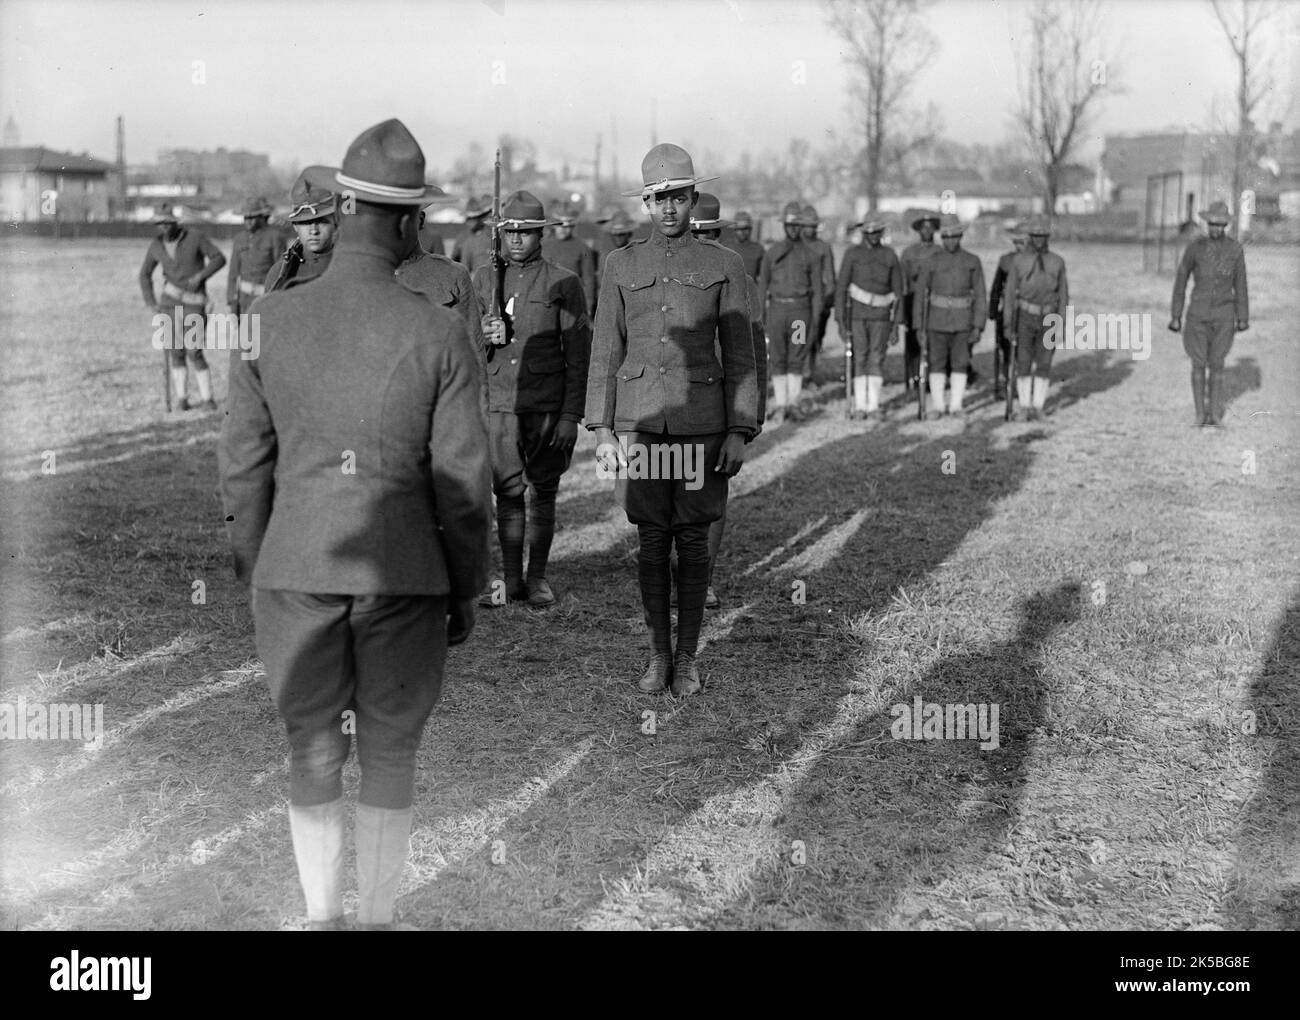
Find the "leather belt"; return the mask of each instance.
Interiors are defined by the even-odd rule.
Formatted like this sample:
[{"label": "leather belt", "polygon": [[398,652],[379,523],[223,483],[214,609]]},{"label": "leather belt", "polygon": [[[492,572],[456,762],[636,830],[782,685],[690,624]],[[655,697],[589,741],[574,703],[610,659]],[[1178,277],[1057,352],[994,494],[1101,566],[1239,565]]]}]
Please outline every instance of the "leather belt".
[{"label": "leather belt", "polygon": [[785,297],[773,295],[769,295],[771,301],[782,303],[808,303],[811,299],[811,295]]},{"label": "leather belt", "polygon": [[867,291],[855,284],[850,283],[848,289],[850,297],[857,302],[873,307],[888,307],[893,303],[895,296],[892,292],[879,294]]},{"label": "leather belt", "polygon": [[974,299],[969,295],[962,297],[952,297],[944,295],[930,295],[929,302],[932,307],[951,309],[963,309],[970,308]]},{"label": "leather belt", "polygon": [[1047,313],[1052,307],[1048,305],[1035,304],[1018,298],[1017,303],[1018,308],[1034,315],[1042,315]]},{"label": "leather belt", "polygon": [[171,282],[166,282],[162,290],[163,296],[185,304],[194,305],[206,305],[206,294],[201,292],[185,291]]},{"label": "leather belt", "polygon": [[238,284],[238,288],[241,293],[254,296],[262,296],[265,292],[265,285],[261,283],[257,283],[247,280],[241,279]]}]

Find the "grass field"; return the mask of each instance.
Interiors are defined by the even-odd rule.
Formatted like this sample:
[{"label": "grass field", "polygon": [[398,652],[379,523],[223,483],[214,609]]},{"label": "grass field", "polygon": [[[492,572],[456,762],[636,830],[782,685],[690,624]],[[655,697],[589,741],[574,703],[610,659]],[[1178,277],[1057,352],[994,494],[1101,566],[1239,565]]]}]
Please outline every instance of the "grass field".
[{"label": "grass field", "polygon": [[[1170,279],[1143,275],[1137,247],[1063,247],[1077,309],[1152,314],[1154,350],[1148,361],[1120,352],[1060,352],[1046,423],[1006,423],[981,384],[969,420],[919,423],[890,384],[891,417],[875,426],[846,422],[833,331],[813,418],[764,433],[735,482],[718,579],[723,608],[706,619],[703,694],[683,702],[635,693],[646,644],[635,580],[635,537],[592,467],[587,435],[563,484],[552,578],[561,602],[547,614],[513,607],[481,614],[473,639],[450,655],[447,687],[421,747],[412,858],[397,908],[406,921],[428,928],[877,928],[1154,929],[1295,928],[1300,921],[1300,376],[1300,250],[1249,249],[1253,322],[1229,357],[1229,411],[1224,430],[1194,430],[1182,343],[1166,330]],[[144,248],[136,242],[4,242],[2,580],[0,584],[0,701],[103,703],[106,739],[98,751],[61,741],[0,740],[0,926],[37,929],[276,929],[304,923],[285,814],[287,746],[254,653],[246,592],[234,581],[215,493],[218,417],[162,413],[160,365],[134,278]],[[1000,742],[893,740],[892,705],[923,702],[998,704]],[[986,332],[976,362],[989,376],[991,340]],[[213,359],[219,400],[225,393],[225,360]]]}]

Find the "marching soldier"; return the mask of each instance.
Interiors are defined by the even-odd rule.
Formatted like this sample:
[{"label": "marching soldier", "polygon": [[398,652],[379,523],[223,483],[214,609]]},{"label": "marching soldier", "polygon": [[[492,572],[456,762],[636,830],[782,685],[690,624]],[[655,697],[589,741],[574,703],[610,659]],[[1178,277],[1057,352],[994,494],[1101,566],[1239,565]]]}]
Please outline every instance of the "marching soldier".
[{"label": "marching soldier", "polygon": [[[151,242],[138,275],[140,287],[146,306],[153,312],[171,316],[171,343],[168,349],[169,381],[170,390],[177,398],[176,409],[182,411],[193,409],[215,410],[210,371],[201,346],[187,348],[183,342],[187,320],[194,324],[196,315],[201,338],[206,327],[208,299],[204,283],[227,263],[225,257],[211,240],[205,235],[181,226],[172,212],[168,209],[158,213],[153,220],[158,236]],[[199,396],[198,404],[191,404],[187,395],[187,361],[193,369]],[[153,273],[157,265],[162,265],[163,285],[161,293],[155,301]]]},{"label": "marching soldier", "polygon": [[329,265],[338,231],[339,219],[336,195],[328,190],[312,186],[308,181],[304,170],[295,183],[291,195],[292,208],[288,220],[296,235],[295,240],[267,273],[264,286],[266,292],[285,289],[305,283],[320,276]]},{"label": "marching soldier", "polygon": [[490,226],[488,220],[492,211],[492,196],[484,195],[466,200],[466,226],[454,243],[451,258],[465,267],[472,274],[481,266],[490,264],[493,246]]},{"label": "marching soldier", "polygon": [[951,373],[950,415],[964,415],[963,401],[970,350],[982,331],[985,321],[987,295],[981,261],[976,255],[960,248],[964,227],[956,216],[946,215],[940,221],[941,249],[923,262],[916,298],[920,316],[920,341],[928,346],[930,401],[942,414],[947,371]]},{"label": "marching soldier", "polygon": [[833,303],[830,298],[836,288],[836,274],[833,251],[830,244],[819,238],[818,233],[821,221],[814,206],[806,205],[802,208],[803,224],[801,234],[806,245],[817,255],[821,276],[821,286],[825,300],[816,321],[808,348],[807,359],[802,375],[802,381],[811,384],[815,382],[815,371],[817,358],[821,350]]},{"label": "marching soldier", "polygon": [[[590,351],[590,331],[586,300],[578,277],[542,256],[542,230],[559,222],[546,217],[542,203],[526,190],[511,194],[502,206],[500,226],[508,262],[501,284],[501,319],[489,314],[499,272],[490,264],[476,271],[473,278],[484,333],[488,340],[489,424],[498,536],[501,549],[507,599],[542,609],[557,601],[546,575],[555,524],[555,505],[561,477],[570,465],[584,406]],[[501,604],[486,593],[480,605]],[[527,574],[523,562],[525,536],[528,543]]]},{"label": "marching soldier", "polygon": [[393,274],[417,235],[418,208],[428,197],[423,153],[401,121],[389,120],[365,131],[351,144],[340,168],[312,168],[307,179],[317,187],[355,196],[328,272],[310,285],[278,291],[260,299],[261,345],[257,360],[232,359],[230,406],[218,448],[222,499],[238,577],[251,585],[256,641],[276,707],[285,723],[291,755],[289,821],[297,867],[312,929],[343,928],[344,808],[342,774],[354,732],[361,775],[354,827],[360,928],[391,929],[395,899],[409,851],[416,755],[425,724],[441,693],[447,647],[466,640],[474,624],[474,597],[486,581],[491,468],[474,359],[462,320],[405,287]]},{"label": "marching soldier", "polygon": [[285,251],[286,241],[280,230],[269,226],[269,218],[274,211],[265,196],[247,199],[243,208],[245,228],[234,240],[227,279],[227,304],[233,312],[246,313],[255,299],[265,292],[265,279]]},{"label": "marching soldier", "polygon": [[[651,660],[637,686],[646,693],[661,691],[670,680],[673,694],[684,697],[701,689],[696,656],[709,578],[708,526],[724,512],[729,478],[740,469],[745,441],[757,433],[756,373],[744,267],[738,255],[713,241],[694,239],[689,229],[699,182],[689,153],[674,144],[653,147],[642,162],[642,200],[653,227],[650,236],[610,255],[605,264],[587,388],[587,427],[596,433],[598,467],[603,474],[616,476],[616,494],[639,533],[638,573],[646,622],[650,633]],[[675,545],[678,558],[678,631],[675,655],[672,646],[669,555]],[[630,459],[674,464],[681,470],[633,470]]]},{"label": "marching soldier", "polygon": [[751,240],[753,221],[750,213],[742,210],[736,214],[733,224],[734,243],[725,245],[740,254],[747,274],[756,281],[759,277],[765,252],[764,246],[760,243]]},{"label": "marching soldier", "polygon": [[873,213],[861,225],[864,241],[848,250],[841,265],[836,289],[834,306],[841,335],[851,340],[854,404],[853,419],[874,419],[878,417],[886,347],[897,339],[896,328],[901,321],[903,282],[901,263],[893,248],[881,244],[885,227],[884,219]]},{"label": "marching soldier", "polygon": [[542,246],[542,258],[575,274],[580,280],[589,315],[594,314],[596,293],[596,254],[588,245],[573,235],[578,216],[578,208],[566,203],[560,209],[557,215],[559,221],[552,237],[544,238]]},{"label": "marching soldier", "polygon": [[[1192,361],[1191,378],[1195,411],[1198,425],[1220,426],[1225,409],[1221,373],[1236,333],[1249,329],[1249,313],[1247,279],[1243,247],[1235,240],[1226,236],[1226,226],[1231,218],[1226,203],[1217,201],[1199,215],[1207,222],[1208,236],[1199,238],[1187,246],[1178,268],[1173,289],[1170,331],[1183,333],[1184,349]],[[1194,281],[1192,295],[1186,310],[1186,326],[1183,330],[1185,290],[1190,276]],[[1208,395],[1205,389],[1208,367]]]},{"label": "marching soldier", "polygon": [[989,293],[988,306],[988,318],[994,322],[998,367],[995,371],[995,400],[1005,400],[1007,382],[1010,376],[1010,337],[1003,324],[1003,301],[1005,284],[1014,255],[1024,250],[1027,239],[1022,227],[1018,224],[1008,232],[1013,244],[1013,250],[1002,255],[999,259]]},{"label": "marching soldier", "polygon": [[1044,318],[1050,314],[1064,315],[1069,301],[1066,267],[1063,258],[1047,248],[1050,229],[1047,217],[1033,216],[1024,228],[1029,240],[1026,249],[1013,257],[1008,274],[1003,300],[1003,322],[1008,331],[1015,327],[1017,348],[1017,398],[1029,421],[1041,420],[1048,391],[1051,361],[1056,347],[1043,342],[1048,327]]},{"label": "marching soldier", "polygon": [[916,386],[924,387],[927,381],[919,379],[921,355],[920,334],[921,311],[916,301],[920,275],[927,259],[941,249],[933,240],[940,223],[939,213],[924,212],[911,222],[912,229],[920,235],[920,240],[906,248],[902,253],[900,259],[902,266],[905,286],[903,316],[906,328],[904,343],[905,391],[910,392]]},{"label": "marching soldier", "polygon": [[765,253],[760,272],[759,289],[765,304],[767,336],[770,344],[769,366],[774,392],[768,418],[777,426],[788,416],[795,421],[799,416],[797,403],[801,388],[809,340],[830,294],[823,289],[822,265],[817,255],[802,239],[803,210],[799,203],[792,201],[785,206],[783,213],[785,238]]}]

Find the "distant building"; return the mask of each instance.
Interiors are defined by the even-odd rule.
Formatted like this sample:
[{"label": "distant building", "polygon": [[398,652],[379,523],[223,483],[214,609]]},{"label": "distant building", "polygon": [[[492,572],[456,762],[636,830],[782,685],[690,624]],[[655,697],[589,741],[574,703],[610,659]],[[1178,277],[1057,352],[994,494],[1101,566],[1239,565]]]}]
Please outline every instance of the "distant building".
[{"label": "distant building", "polygon": [[63,223],[108,221],[118,215],[119,173],[115,165],[89,156],[60,152],[38,147],[0,147],[0,222],[58,221]]}]

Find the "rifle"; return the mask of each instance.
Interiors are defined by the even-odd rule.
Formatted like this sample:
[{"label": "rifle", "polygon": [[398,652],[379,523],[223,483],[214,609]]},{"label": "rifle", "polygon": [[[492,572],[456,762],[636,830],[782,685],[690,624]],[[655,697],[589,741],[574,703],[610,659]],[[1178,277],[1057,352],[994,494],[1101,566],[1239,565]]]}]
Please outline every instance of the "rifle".
[{"label": "rifle", "polygon": [[843,335],[845,367],[846,417],[852,418],[855,410],[853,392],[853,345],[851,321],[851,303],[845,307],[845,313],[840,324]]},{"label": "rifle", "polygon": [[[927,287],[921,290],[919,295],[923,300],[922,307],[919,314],[921,321],[927,328],[917,332],[918,346],[918,373],[917,382],[918,420],[925,421],[927,417],[927,404],[928,396],[927,392],[928,324],[928,313],[929,292]],[[916,302],[914,296],[913,301],[914,315]]]},{"label": "rifle", "polygon": [[172,410],[172,398],[170,380],[170,352],[165,349],[161,352],[163,357],[163,383],[165,406],[166,411],[170,413]]},{"label": "rifle", "polygon": [[1007,337],[1008,342],[1007,357],[1006,403],[1004,420],[1009,421],[1013,420],[1014,414],[1014,402],[1016,398],[1016,385],[1018,334],[1018,309],[1013,310],[1012,326]]},{"label": "rifle", "polygon": [[282,264],[279,272],[267,292],[282,290],[296,275],[304,260],[302,242],[296,238],[287,248],[282,257]]},{"label": "rifle", "polygon": [[512,340],[510,324],[503,313],[506,263],[502,253],[501,224],[501,153],[499,147],[496,151],[494,171],[494,186],[492,212],[492,261],[494,280],[490,305],[490,314],[494,317],[502,320],[505,328],[505,344]]}]

